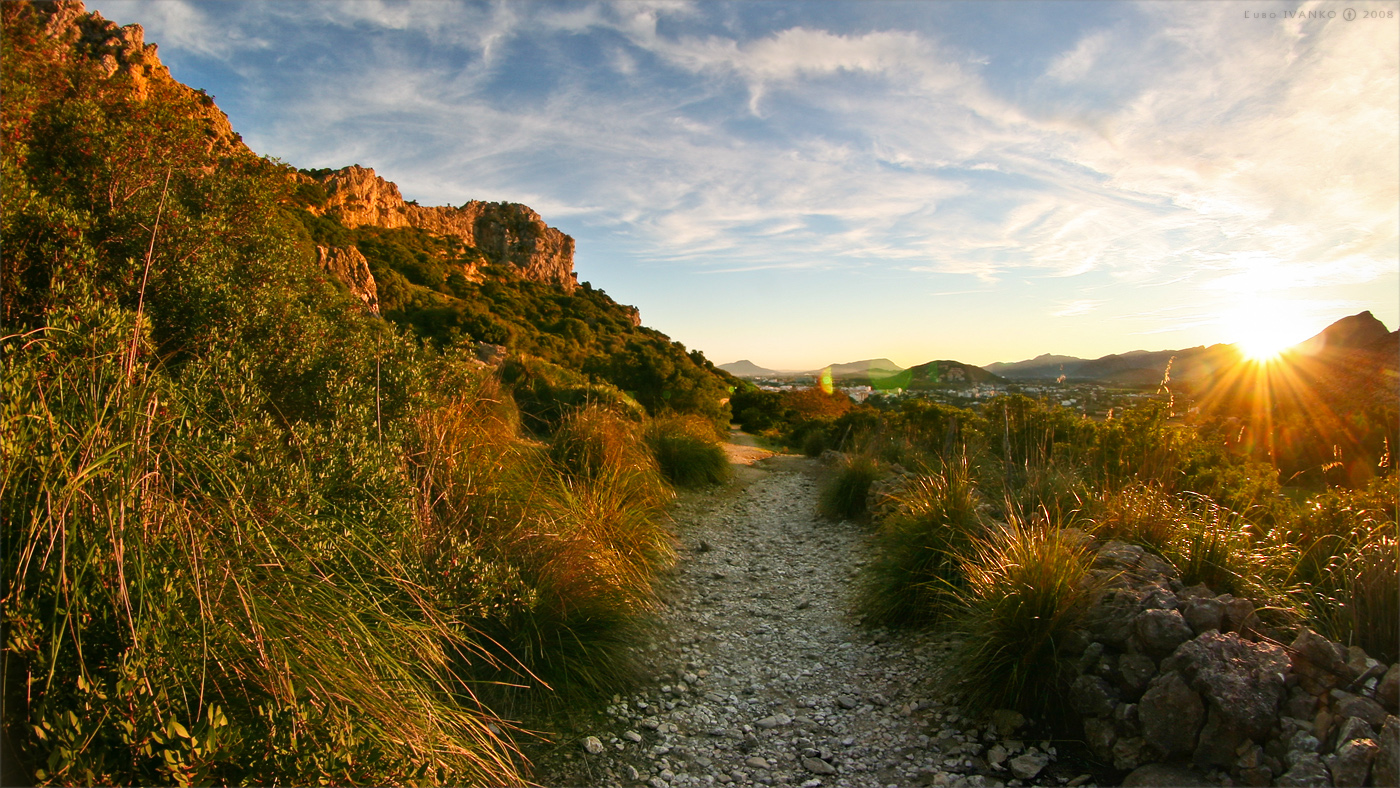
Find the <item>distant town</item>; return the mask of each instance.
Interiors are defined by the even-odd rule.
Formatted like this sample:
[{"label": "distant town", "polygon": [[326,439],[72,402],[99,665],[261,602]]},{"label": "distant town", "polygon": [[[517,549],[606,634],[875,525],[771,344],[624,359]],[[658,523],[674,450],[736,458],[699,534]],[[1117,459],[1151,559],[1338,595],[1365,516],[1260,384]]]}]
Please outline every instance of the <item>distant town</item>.
[{"label": "distant town", "polygon": [[[1175,397],[1176,404],[1184,410],[1187,406],[1180,391],[1173,392],[1159,386],[1147,388],[1104,384],[1093,382],[1026,382],[978,383],[970,385],[920,389],[882,388],[878,382],[842,385],[839,381],[832,384],[833,390],[842,392],[858,403],[880,404],[897,402],[909,398],[921,398],[960,407],[973,407],[982,402],[1003,394],[1020,394],[1036,399],[1052,402],[1078,411],[1087,417],[1099,420],[1107,419],[1111,411],[1116,412],[1154,400],[1168,401]],[[813,387],[821,384],[821,376],[816,373],[747,378],[764,391],[783,391]]]}]

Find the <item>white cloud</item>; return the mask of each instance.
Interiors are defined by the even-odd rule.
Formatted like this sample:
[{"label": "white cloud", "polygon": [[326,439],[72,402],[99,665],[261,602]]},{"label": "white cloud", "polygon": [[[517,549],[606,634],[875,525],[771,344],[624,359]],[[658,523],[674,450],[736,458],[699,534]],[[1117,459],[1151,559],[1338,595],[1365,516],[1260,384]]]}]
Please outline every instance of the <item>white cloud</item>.
[{"label": "white cloud", "polygon": [[1100,56],[1108,46],[1108,35],[1100,31],[1085,35],[1078,43],[1075,48],[1056,59],[1046,71],[1047,76],[1061,82],[1072,82],[1080,80],[1087,76],[1096,64]]},{"label": "white cloud", "polygon": [[[262,87],[279,120],[244,134],[258,149],[306,165],[370,164],[421,201],[458,203],[471,198],[525,200],[551,220],[603,229],[638,257],[661,264],[715,270],[868,267],[973,275],[980,282],[1107,273],[1117,282],[1144,286],[1183,282],[1218,295],[1265,279],[1248,260],[1267,260],[1270,286],[1295,289],[1373,280],[1395,269],[1399,69],[1395,26],[1244,21],[1235,4],[1143,5],[1137,18],[1084,34],[1041,73],[1024,76],[1034,98],[997,93],[983,78],[977,55],[955,54],[932,33],[904,30],[846,32],[800,23],[752,38],[713,27],[702,36],[677,23],[707,18],[711,8],[680,3],[535,5],[360,2],[314,5],[321,25],[363,34],[363,58],[346,71],[320,73],[306,63],[305,85]],[[232,36],[195,5],[171,2],[145,6],[142,15],[159,17],[164,43],[222,57],[263,45],[275,26],[304,17],[306,5],[250,4]],[[513,45],[525,42],[542,51],[579,36],[597,36],[597,63],[511,62]],[[491,82],[513,74],[554,78],[548,92],[502,99]],[[607,74],[611,90],[588,82],[585,65]],[[1059,296],[1059,311],[1098,303]],[[428,37],[408,47],[394,33]]]}]

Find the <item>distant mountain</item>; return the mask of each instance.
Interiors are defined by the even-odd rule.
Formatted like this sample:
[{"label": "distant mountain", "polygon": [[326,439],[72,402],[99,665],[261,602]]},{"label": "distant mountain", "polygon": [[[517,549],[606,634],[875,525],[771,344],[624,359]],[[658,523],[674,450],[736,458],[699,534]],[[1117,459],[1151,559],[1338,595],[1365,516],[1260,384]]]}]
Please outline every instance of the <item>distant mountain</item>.
[{"label": "distant mountain", "polygon": [[748,360],[741,360],[734,362],[718,365],[718,368],[738,377],[771,377],[779,375],[777,371],[761,367]]},{"label": "distant mountain", "polygon": [[1004,378],[977,366],[951,360],[936,360],[912,367],[901,374],[901,378],[907,377],[907,382],[903,387],[910,389],[958,388],[980,384],[1002,384],[1009,382]]},{"label": "distant mountain", "polygon": [[1014,362],[996,362],[982,367],[985,371],[1013,380],[1027,379],[1048,376],[1052,378],[1062,374],[1068,374],[1065,370],[1077,370],[1079,365],[1085,363],[1086,359],[1070,356],[1054,355],[1046,353],[1029,360]]},{"label": "distant mountain", "polygon": [[[1154,351],[1136,350],[1121,354],[1113,354],[1090,360],[1070,356],[1046,354],[1018,362],[999,362],[987,365],[981,369],[1014,381],[1051,381],[1063,376],[1069,382],[1093,381],[1130,386],[1149,386],[1162,382],[1171,363],[1170,381],[1204,385],[1243,359],[1242,354],[1237,346],[1228,343],[1182,349]],[[1300,358],[1331,354],[1343,350],[1394,356],[1400,355],[1400,332],[1391,332],[1368,311],[1336,321],[1318,334],[1285,352],[1284,357]]]},{"label": "distant mountain", "polygon": [[1177,381],[1194,381],[1207,378],[1222,368],[1239,360],[1239,352],[1234,346],[1221,344],[1176,350],[1149,351],[1137,350],[1121,354],[1112,354],[1091,360],[1067,356],[1044,355],[1020,362],[988,364],[984,369],[1013,381],[1051,381],[1063,376],[1069,382],[1095,381],[1132,386],[1146,386],[1160,383],[1167,374],[1167,366],[1171,364],[1171,379]]},{"label": "distant mountain", "polygon": [[1290,351],[1307,355],[1317,355],[1341,349],[1369,351],[1385,351],[1389,342],[1393,344],[1400,335],[1400,331],[1388,332],[1384,324],[1367,311],[1361,313],[1341,319],[1330,325],[1317,335],[1293,347]]},{"label": "distant mountain", "polygon": [[829,369],[833,379],[864,378],[881,378],[890,377],[900,372],[904,369],[888,358],[879,358],[830,365]]}]

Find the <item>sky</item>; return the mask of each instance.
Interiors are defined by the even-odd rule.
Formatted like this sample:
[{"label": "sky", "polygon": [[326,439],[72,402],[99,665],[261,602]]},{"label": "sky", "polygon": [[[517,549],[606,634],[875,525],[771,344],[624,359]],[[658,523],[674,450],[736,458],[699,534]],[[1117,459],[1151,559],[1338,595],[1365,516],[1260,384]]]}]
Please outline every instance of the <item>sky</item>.
[{"label": "sky", "polygon": [[982,365],[1051,353],[1087,357],[1226,342],[1283,343],[1305,339],[1341,317],[1368,310],[1394,330],[1400,322],[1400,2],[944,2],[465,2],[90,0],[88,7],[122,24],[140,23],[177,80],[210,92],[252,150],[302,168],[366,165],[423,205],[459,205],[471,199],[525,203],[576,240],[575,271],[620,302],[639,306],[644,322],[720,364],[741,359],[784,370],[885,356],[905,367],[940,358]]}]

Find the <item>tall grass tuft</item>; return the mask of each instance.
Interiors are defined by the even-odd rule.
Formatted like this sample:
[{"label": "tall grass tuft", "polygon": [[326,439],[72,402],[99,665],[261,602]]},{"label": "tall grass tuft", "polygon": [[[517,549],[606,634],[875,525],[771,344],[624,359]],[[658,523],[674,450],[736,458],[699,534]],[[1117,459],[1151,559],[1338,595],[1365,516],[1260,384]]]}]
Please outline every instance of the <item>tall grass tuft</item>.
[{"label": "tall grass tuft", "polygon": [[495,733],[505,724],[462,691],[450,653],[476,662],[488,659],[451,611],[438,604],[429,573],[393,525],[410,514],[403,506],[359,507],[354,495],[337,494],[337,478],[359,477],[361,491],[405,490],[392,461],[365,433],[334,441],[308,424],[289,432],[265,413],[252,389],[226,385],[238,360],[220,355],[187,365],[177,382],[167,369],[126,360],[134,331],[145,357],[151,349],[128,312],[81,300],[77,308],[52,313],[47,329],[4,340],[0,409],[0,510],[8,531],[4,549],[6,652],[7,727],[33,777],[41,783],[95,782],[185,784],[217,782],[509,783],[518,781],[512,746]]},{"label": "tall grass tuft", "polygon": [[875,539],[875,555],[869,566],[861,594],[861,607],[872,620],[894,626],[933,622],[946,613],[951,594],[965,585],[964,562],[975,552],[978,541],[988,534],[989,522],[980,511],[981,499],[974,485],[966,458],[947,463],[942,472],[916,477],[894,495],[895,512],[880,523]]},{"label": "tall grass tuft", "polygon": [[521,710],[574,701],[581,695],[611,688],[631,674],[626,651],[655,605],[653,577],[675,559],[674,545],[664,512],[671,495],[632,422],[598,406],[585,407],[565,416],[546,447],[533,447],[513,440],[506,417],[487,418],[469,401],[442,407],[419,419],[413,467],[427,541],[450,583],[450,594],[497,659],[495,663],[476,662],[469,672],[485,694],[503,709]]},{"label": "tall grass tuft", "polygon": [[1278,523],[1269,531],[1265,546],[1273,576],[1277,578],[1280,605],[1289,605],[1314,628],[1336,641],[1359,645],[1374,657],[1394,662],[1400,641],[1400,561],[1394,505],[1383,487],[1367,491],[1330,491],[1316,496],[1293,517]]},{"label": "tall grass tuft", "polygon": [[822,488],[818,503],[818,512],[831,520],[855,520],[867,515],[867,499],[871,485],[880,477],[880,465],[873,457],[863,454],[846,455],[833,477]]},{"label": "tall grass tuft", "polygon": [[1101,491],[1090,503],[1087,509],[1090,528],[1098,538],[1115,539],[1141,545],[1160,555],[1167,549],[1177,527],[1179,512],[1171,496],[1156,486],[1138,482],[1119,491]]},{"label": "tall grass tuft", "polygon": [[1068,463],[1063,464],[1033,465],[1022,469],[1014,483],[1006,484],[1004,489],[1003,508],[1009,517],[1024,521],[1038,519],[1065,527],[1077,520],[1091,496],[1090,489]]},{"label": "tall grass tuft", "polygon": [[956,594],[957,603],[949,618],[950,629],[962,636],[949,661],[949,672],[969,711],[984,713],[999,708],[1010,708],[1038,717],[1063,706],[1066,683],[1072,673],[1067,664],[1066,642],[1088,609],[1092,592],[1087,573],[1089,562],[1081,542],[1069,538],[1053,527],[1029,527],[1019,524],[978,542],[963,568],[965,582]]},{"label": "tall grass tuft", "polygon": [[664,476],[674,485],[687,488],[698,488],[720,484],[729,478],[731,469],[721,441],[712,423],[702,417],[676,415],[656,419],[647,426],[645,434],[646,441]]}]

